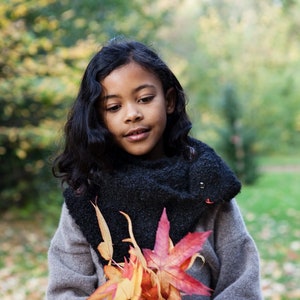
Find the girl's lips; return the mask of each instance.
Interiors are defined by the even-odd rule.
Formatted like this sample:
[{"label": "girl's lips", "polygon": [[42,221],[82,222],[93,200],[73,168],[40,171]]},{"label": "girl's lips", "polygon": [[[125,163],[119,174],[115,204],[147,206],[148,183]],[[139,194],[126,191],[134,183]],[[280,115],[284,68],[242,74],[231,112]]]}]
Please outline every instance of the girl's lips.
[{"label": "girl's lips", "polygon": [[146,128],[138,128],[136,129],[130,130],[129,132],[125,134],[125,138],[129,141],[136,142],[136,141],[140,141],[146,139],[149,135],[150,130]]}]

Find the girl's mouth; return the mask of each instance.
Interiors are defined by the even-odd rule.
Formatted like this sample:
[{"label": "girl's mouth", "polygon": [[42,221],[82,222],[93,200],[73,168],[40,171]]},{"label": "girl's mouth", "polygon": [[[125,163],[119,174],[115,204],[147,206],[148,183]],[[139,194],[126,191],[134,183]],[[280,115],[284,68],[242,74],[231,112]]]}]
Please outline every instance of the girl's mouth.
[{"label": "girl's mouth", "polygon": [[130,141],[134,142],[143,140],[147,138],[149,134],[150,130],[151,129],[145,128],[137,128],[129,131],[125,134],[125,138],[126,138]]}]

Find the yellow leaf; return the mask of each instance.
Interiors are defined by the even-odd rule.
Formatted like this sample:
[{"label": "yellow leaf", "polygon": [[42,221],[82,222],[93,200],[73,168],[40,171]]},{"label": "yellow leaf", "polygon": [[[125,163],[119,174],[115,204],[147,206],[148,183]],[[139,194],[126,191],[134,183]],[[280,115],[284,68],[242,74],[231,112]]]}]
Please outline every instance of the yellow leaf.
[{"label": "yellow leaf", "polygon": [[127,220],[129,233],[130,238],[124,239],[123,242],[129,242],[133,245],[134,249],[134,253],[138,259],[141,263],[143,268],[145,269],[149,269],[147,268],[147,264],[142,252],[136,241],[134,237],[132,226],[132,223],[130,218],[126,213],[122,212],[119,212],[123,215],[124,215]]},{"label": "yellow leaf", "polygon": [[128,242],[132,244],[134,248],[130,248],[129,253],[132,255],[136,256],[141,265],[144,270],[151,274],[151,277],[154,283],[154,285],[156,285],[158,289],[158,300],[163,299],[161,295],[161,290],[158,277],[157,275],[152,269],[148,268],[146,260],[142,252],[135,239],[133,232],[132,223],[130,217],[125,213],[121,211],[119,212],[123,215],[124,215],[127,220],[128,224],[128,229],[130,238],[124,239],[123,238],[123,242]]},{"label": "yellow leaf", "polygon": [[127,278],[125,278],[121,281],[118,283],[116,293],[114,299],[123,300],[131,299],[132,300],[139,300],[142,292],[141,284],[142,280],[143,272],[143,268],[140,263],[137,263],[133,271],[133,275],[131,279]]},{"label": "yellow leaf", "polygon": [[170,285],[169,291],[169,295],[167,299],[168,300],[181,300],[182,298],[178,289],[177,290],[174,286]]},{"label": "yellow leaf", "polygon": [[121,270],[114,266],[109,265],[105,265],[104,268],[105,275],[109,278],[107,279],[114,281],[112,282],[117,282],[121,280],[122,278],[122,274]]},{"label": "yellow leaf", "polygon": [[93,203],[92,204],[95,209],[99,227],[103,240],[104,241],[100,243],[98,247],[98,250],[103,258],[108,261],[111,262],[113,255],[113,249],[112,240],[109,229],[105,220],[98,206]]}]

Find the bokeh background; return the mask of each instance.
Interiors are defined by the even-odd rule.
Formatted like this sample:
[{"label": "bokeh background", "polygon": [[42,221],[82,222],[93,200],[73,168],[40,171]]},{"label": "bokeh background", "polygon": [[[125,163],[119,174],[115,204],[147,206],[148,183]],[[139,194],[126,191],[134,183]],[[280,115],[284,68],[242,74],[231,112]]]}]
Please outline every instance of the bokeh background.
[{"label": "bokeh background", "polygon": [[57,225],[62,201],[60,185],[51,175],[51,161],[63,144],[62,134],[69,107],[74,100],[85,68],[91,57],[107,40],[121,35],[147,43],[156,49],[178,77],[185,89],[189,99],[188,110],[194,124],[192,134],[215,148],[233,168],[244,183],[244,188],[237,198],[249,230],[256,242],[261,255],[263,292],[266,299],[300,299],[300,190],[299,186],[300,170],[300,0],[135,0],[129,1],[111,0],[0,0],[0,264],[0,299],[43,299],[47,283],[47,248]]}]

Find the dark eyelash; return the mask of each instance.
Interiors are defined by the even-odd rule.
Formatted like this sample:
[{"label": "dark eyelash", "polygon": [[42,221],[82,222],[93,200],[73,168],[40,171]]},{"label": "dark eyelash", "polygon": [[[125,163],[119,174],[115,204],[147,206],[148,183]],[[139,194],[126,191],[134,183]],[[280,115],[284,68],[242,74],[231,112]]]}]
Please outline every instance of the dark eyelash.
[{"label": "dark eyelash", "polygon": [[151,101],[154,97],[155,96],[148,96],[146,97],[142,97],[139,101],[147,102]]},{"label": "dark eyelash", "polygon": [[120,105],[114,105],[114,106],[106,108],[107,111],[113,112],[117,111],[120,107]]}]

